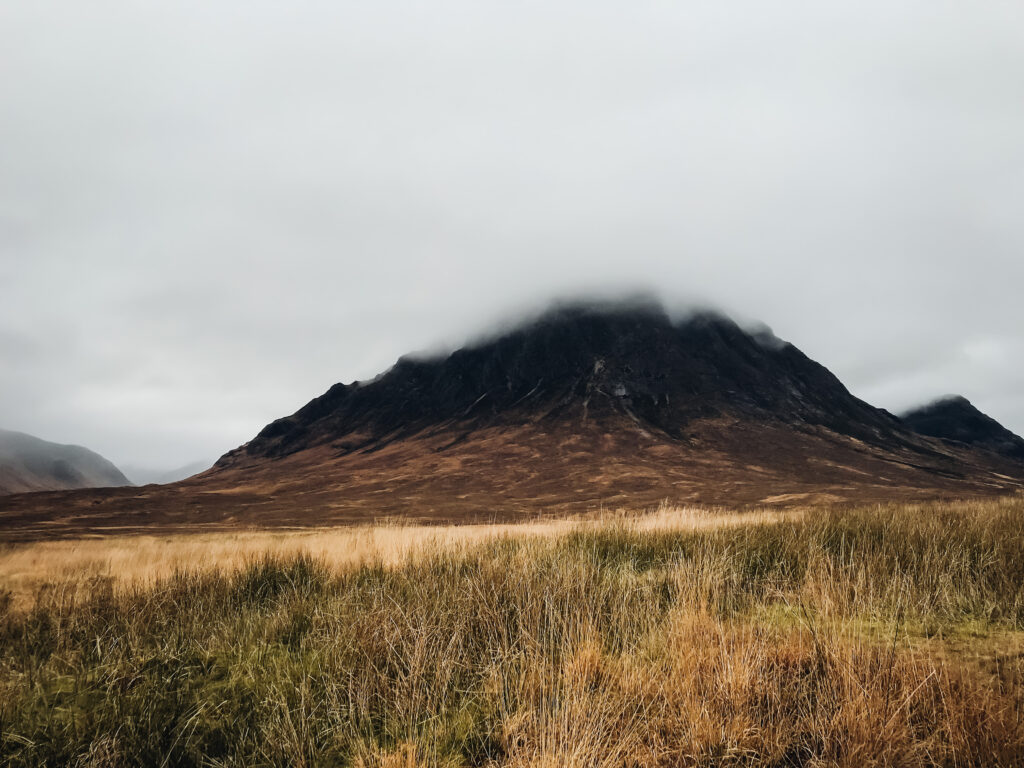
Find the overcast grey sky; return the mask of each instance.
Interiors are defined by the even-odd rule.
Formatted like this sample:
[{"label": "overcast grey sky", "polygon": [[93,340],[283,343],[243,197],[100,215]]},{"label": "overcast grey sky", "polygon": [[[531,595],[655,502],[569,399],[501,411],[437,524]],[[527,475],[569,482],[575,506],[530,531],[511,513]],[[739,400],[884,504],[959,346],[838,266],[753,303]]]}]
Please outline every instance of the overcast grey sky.
[{"label": "overcast grey sky", "polygon": [[944,393],[961,393],[1020,434],[1024,425],[1024,4],[977,1],[710,2],[472,1],[75,3],[36,0],[0,4],[0,426],[92,447],[117,462],[167,467],[226,452],[335,382],[371,377],[407,351],[459,343],[496,321],[561,295],[652,288],[673,305],[700,301],[764,323],[834,371],[859,396],[894,411]]}]

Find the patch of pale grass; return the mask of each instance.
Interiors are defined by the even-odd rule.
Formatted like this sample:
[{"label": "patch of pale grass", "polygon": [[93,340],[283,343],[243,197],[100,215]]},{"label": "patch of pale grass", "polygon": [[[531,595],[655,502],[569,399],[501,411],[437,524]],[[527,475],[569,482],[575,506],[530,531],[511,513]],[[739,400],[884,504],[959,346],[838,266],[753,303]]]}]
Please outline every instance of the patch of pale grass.
[{"label": "patch of pale grass", "polygon": [[280,531],[265,530],[150,536],[116,536],[37,542],[10,545],[0,551],[0,586],[10,592],[16,606],[24,606],[41,585],[56,583],[86,583],[94,579],[111,579],[116,587],[147,587],[180,571],[236,571],[261,558],[289,559],[306,554],[339,574],[369,564],[393,567],[422,555],[454,552],[501,537],[554,537],[613,525],[630,532],[696,531],[799,519],[803,512],[769,510],[745,512],[664,505],[650,513],[607,512],[584,519],[556,519],[516,523],[433,526],[390,522],[372,525]]}]

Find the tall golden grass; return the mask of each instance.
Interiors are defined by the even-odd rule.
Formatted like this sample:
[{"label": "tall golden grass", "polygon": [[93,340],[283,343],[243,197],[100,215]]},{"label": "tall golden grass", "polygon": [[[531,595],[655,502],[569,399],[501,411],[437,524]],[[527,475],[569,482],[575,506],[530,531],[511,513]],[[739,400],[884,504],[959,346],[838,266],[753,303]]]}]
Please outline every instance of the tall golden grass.
[{"label": "tall golden grass", "polygon": [[166,562],[120,554],[121,541],[34,545],[4,553],[3,578],[47,579],[46,554],[65,553],[64,580],[40,584],[21,607],[10,598],[0,626],[0,760],[11,766],[504,766],[1024,766],[1024,501],[1020,497],[984,502],[821,510],[762,517],[666,510],[651,518],[546,523],[520,528],[371,530],[170,541]]},{"label": "tall golden grass", "polygon": [[651,513],[637,516],[608,511],[585,518],[540,520],[508,524],[426,525],[394,521],[359,526],[289,530],[265,530],[153,536],[113,536],[32,542],[0,546],[0,586],[8,591],[18,606],[29,605],[35,592],[47,584],[60,583],[68,587],[87,584],[96,579],[110,579],[118,587],[154,585],[181,570],[234,572],[266,556],[283,560],[308,556],[336,574],[367,565],[395,566],[416,557],[458,551],[501,537],[550,537],[615,524],[634,531],[676,530],[689,531],[794,519],[803,514],[803,510],[765,510],[742,513],[707,507],[676,507],[664,505]]}]

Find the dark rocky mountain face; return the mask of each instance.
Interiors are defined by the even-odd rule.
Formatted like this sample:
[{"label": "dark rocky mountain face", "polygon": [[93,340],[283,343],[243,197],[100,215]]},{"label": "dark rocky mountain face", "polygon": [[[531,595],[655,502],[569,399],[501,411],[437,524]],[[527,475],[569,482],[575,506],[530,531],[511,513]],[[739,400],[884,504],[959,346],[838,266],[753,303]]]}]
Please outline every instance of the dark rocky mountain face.
[{"label": "dark rocky mountain face", "polygon": [[218,466],[232,465],[244,457],[276,458],[330,442],[342,452],[365,449],[426,430],[470,430],[488,426],[559,421],[613,423],[624,420],[674,440],[687,441],[693,422],[718,416],[799,427],[818,426],[871,443],[904,438],[905,429],[896,418],[853,397],[829,371],[768,332],[748,333],[724,316],[704,312],[674,323],[660,307],[618,305],[559,309],[492,340],[466,347],[438,360],[405,358],[370,383],[338,384],[293,415],[273,422],[248,444],[224,457]]},{"label": "dark rocky mountain face", "polygon": [[902,415],[902,420],[908,427],[921,434],[988,450],[1024,462],[1024,440],[978,409],[965,398],[953,395]]}]

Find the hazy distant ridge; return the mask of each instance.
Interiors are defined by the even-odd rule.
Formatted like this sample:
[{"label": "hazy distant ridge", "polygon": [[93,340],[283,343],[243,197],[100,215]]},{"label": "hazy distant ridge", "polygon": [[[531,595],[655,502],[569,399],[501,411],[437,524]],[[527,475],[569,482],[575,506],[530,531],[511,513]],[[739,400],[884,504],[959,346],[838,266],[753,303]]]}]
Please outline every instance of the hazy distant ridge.
[{"label": "hazy distant ridge", "polygon": [[24,433],[0,429],[0,495],[24,492],[119,486],[127,486],[132,484],[114,464],[100,455],[84,447],[52,443]]},{"label": "hazy distant ridge", "polygon": [[208,469],[213,465],[213,460],[199,460],[171,470],[154,469],[129,465],[123,466],[123,472],[134,485],[160,484],[166,484],[184,480]]}]

